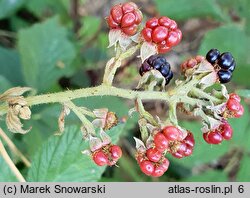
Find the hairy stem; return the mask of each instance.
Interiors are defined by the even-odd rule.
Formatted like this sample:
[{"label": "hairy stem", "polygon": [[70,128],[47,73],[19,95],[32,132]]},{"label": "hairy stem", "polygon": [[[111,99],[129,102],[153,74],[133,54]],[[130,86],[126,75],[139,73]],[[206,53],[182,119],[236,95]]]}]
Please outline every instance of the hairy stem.
[{"label": "hairy stem", "polygon": [[20,172],[17,168],[14,163],[11,159],[4,147],[1,140],[0,141],[0,153],[7,164],[11,170],[18,180],[18,181],[22,182],[26,182],[24,178]]},{"label": "hairy stem", "polygon": [[149,123],[155,126],[158,126],[159,125],[155,120],[153,116],[148,112],[145,110],[143,105],[141,99],[138,98],[137,97],[136,102],[137,109],[141,117],[146,119]]},{"label": "hairy stem", "polygon": [[107,62],[105,69],[103,80],[103,84],[108,85],[112,85],[112,84],[116,71],[121,65],[122,60],[123,60],[129,57],[135,53],[140,47],[140,44],[137,44],[137,45],[130,48],[123,53],[120,53],[120,49],[121,50],[118,46],[118,49],[117,49],[119,53],[117,53],[116,57],[109,59],[111,60]]},{"label": "hairy stem", "polygon": [[31,165],[31,163],[29,161],[22,153],[15,145],[5,133],[0,127],[0,135],[2,138],[6,143],[10,149],[16,156],[20,157],[20,158],[27,167],[30,167]]},{"label": "hairy stem", "polygon": [[200,98],[204,98],[208,99],[213,102],[216,103],[216,104],[221,102],[221,100],[211,95],[210,94],[203,91],[202,90],[195,87],[194,86],[191,90],[191,94],[192,94]]},{"label": "hairy stem", "polygon": [[[169,94],[165,92],[149,91],[134,91],[127,89],[117,88],[112,86],[108,86],[103,84],[102,85],[95,87],[79,89],[71,91],[72,90],[62,92],[32,96],[25,98],[28,104],[28,106],[39,105],[37,104],[58,103],[62,103],[70,101],[76,99],[80,98],[84,98],[94,96],[114,96],[129,99],[135,99],[139,97],[143,100],[157,100],[168,101],[169,99]],[[5,104],[0,105],[0,115],[4,115],[7,111],[8,110],[8,106],[5,102]]]},{"label": "hairy stem", "polygon": [[92,124],[84,115],[81,111],[80,108],[82,107],[77,107],[73,102],[69,101],[64,103],[66,104],[65,105],[71,109],[77,116],[80,119],[84,126],[87,132],[91,134],[95,134],[95,130],[93,125]]}]

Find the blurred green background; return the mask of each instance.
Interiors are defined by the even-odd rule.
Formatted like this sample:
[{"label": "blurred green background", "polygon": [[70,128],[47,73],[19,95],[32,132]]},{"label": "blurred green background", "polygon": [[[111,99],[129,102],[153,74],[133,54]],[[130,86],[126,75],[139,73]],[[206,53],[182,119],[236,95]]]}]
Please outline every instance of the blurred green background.
[{"label": "blurred green background", "polygon": [[[176,20],[183,33],[183,41],[165,56],[171,64],[176,78],[180,77],[179,65],[185,59],[197,54],[205,55],[209,49],[216,48],[222,51],[230,51],[236,59],[237,67],[232,81],[227,86],[230,91],[235,91],[244,97],[245,114],[242,118],[230,120],[234,130],[234,136],[232,140],[218,145],[209,145],[204,142],[200,130],[201,126],[195,117],[188,118],[180,114],[181,125],[195,133],[196,145],[192,156],[181,160],[170,157],[170,169],[160,178],[151,178],[142,174],[133,156],[135,144],[133,140],[133,136],[139,137],[139,130],[136,124],[136,116],[129,118],[126,124],[121,124],[110,131],[111,136],[123,149],[123,156],[119,163],[119,167],[105,168],[96,167],[88,157],[82,155],[80,151],[88,146],[82,142],[79,127],[80,123],[76,117],[70,115],[66,120],[67,128],[64,135],[60,137],[53,135],[57,129],[57,120],[61,107],[57,105],[38,106],[32,108],[32,120],[25,123],[26,127],[32,126],[32,130],[26,135],[12,134],[7,130],[3,119],[0,120],[0,125],[21,151],[32,161],[32,166],[28,169],[13,153],[9,153],[19,169],[28,181],[250,181],[249,165],[250,161],[250,117],[248,108],[250,103],[250,55],[250,0],[135,0],[144,14],[144,20],[153,16],[165,15]],[[111,6],[125,1],[87,0],[0,0],[0,93],[13,86],[30,86],[36,89],[37,94],[98,85],[101,81],[105,63],[112,55],[114,49],[107,49],[108,41],[108,29],[104,19],[107,15]],[[112,97],[93,98],[77,100],[77,104],[86,106],[90,108],[106,107],[115,112],[121,117],[127,117],[128,110],[134,103]],[[124,62],[116,77],[115,86],[124,87],[133,89],[139,80],[138,69],[140,64],[139,59],[134,56]],[[145,104],[147,109],[153,114],[165,118],[167,109],[165,104],[151,101]],[[16,181],[16,180],[0,155],[0,181]]]}]

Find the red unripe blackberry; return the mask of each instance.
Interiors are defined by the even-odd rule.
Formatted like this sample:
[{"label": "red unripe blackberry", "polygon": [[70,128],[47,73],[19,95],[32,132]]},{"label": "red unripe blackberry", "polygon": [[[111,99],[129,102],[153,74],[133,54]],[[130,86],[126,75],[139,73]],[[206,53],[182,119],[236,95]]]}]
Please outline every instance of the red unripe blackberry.
[{"label": "red unripe blackberry", "polygon": [[135,35],[138,29],[138,25],[141,23],[142,19],[142,14],[140,10],[138,9],[137,5],[132,2],[127,2],[129,3],[120,4],[113,6],[110,11],[110,15],[106,19],[110,29],[119,29],[125,34],[129,36],[131,36]]},{"label": "red unripe blackberry", "polygon": [[176,140],[180,141],[182,139],[182,135],[183,135],[181,131],[178,128],[174,126],[168,126],[163,129],[163,133],[167,140],[170,141],[176,141]]},{"label": "red unripe blackberry", "polygon": [[107,156],[106,156],[102,150],[98,150],[100,151],[95,152],[92,157],[94,162],[99,166],[103,166],[108,164],[109,161]]},{"label": "red unripe blackberry", "polygon": [[172,20],[167,17],[163,17],[157,18],[156,17],[149,19],[146,23],[146,25],[141,32],[142,37],[145,41],[150,42],[156,45],[159,54],[160,53],[165,53],[175,46],[180,42],[182,38],[182,34],[180,30],[180,29],[177,28],[177,23],[173,20]]},{"label": "red unripe blackberry", "polygon": [[109,148],[111,155],[112,159],[116,161],[120,158],[121,158],[122,154],[122,152],[121,148],[117,145],[114,145]]},{"label": "red unripe blackberry", "polygon": [[154,137],[154,142],[155,146],[157,149],[158,150],[161,152],[164,152],[168,147],[168,141],[165,137],[161,132],[158,132]]},{"label": "red unripe blackberry", "polygon": [[149,176],[153,174],[151,173],[153,173],[155,169],[154,165],[151,161],[145,160],[143,161],[139,164],[141,171],[145,174]]},{"label": "red unripe blackberry", "polygon": [[148,150],[147,148],[146,154],[147,158],[151,161],[153,162],[157,162],[161,159],[162,155],[162,153],[158,150],[156,149],[158,148],[149,148]]}]

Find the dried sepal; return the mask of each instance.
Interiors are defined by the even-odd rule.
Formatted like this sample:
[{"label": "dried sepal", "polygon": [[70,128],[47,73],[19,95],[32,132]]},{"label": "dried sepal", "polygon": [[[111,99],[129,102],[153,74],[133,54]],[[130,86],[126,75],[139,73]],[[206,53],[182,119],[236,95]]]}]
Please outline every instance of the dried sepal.
[{"label": "dried sepal", "polygon": [[108,112],[108,108],[102,108],[100,109],[94,109],[93,111],[94,115],[98,118],[105,118],[106,117]]},{"label": "dried sepal", "polygon": [[201,117],[203,121],[202,122],[203,126],[201,130],[202,130],[203,133],[205,133],[209,131],[212,131],[220,126],[222,122],[222,118],[221,117],[217,117],[220,119],[216,119],[212,117],[211,116],[206,114],[201,107],[198,107],[194,109],[194,114],[195,116],[199,116]]},{"label": "dried sepal", "polygon": [[[22,129],[23,125],[20,120],[20,118],[25,120],[29,120],[31,117],[31,112],[28,106],[27,107],[27,103],[23,96],[19,96],[7,98],[10,96],[6,97],[3,97],[7,99],[8,105],[8,110],[6,118],[6,124],[8,128],[11,132],[24,134],[30,131],[31,128],[27,130],[24,130]],[[22,91],[21,91],[18,93],[22,93]]]},{"label": "dried sepal", "polygon": [[19,117],[24,120],[29,120],[31,117],[31,111],[28,106],[24,106],[20,108],[19,113]]},{"label": "dried sepal", "polygon": [[92,152],[93,152],[101,148],[102,146],[102,142],[100,138],[94,137],[90,135],[89,138],[89,147],[91,151]]},{"label": "dried sepal", "polygon": [[100,130],[100,137],[102,141],[102,145],[104,146],[110,144],[111,142],[111,137],[106,133],[105,132],[101,127]]},{"label": "dried sepal", "polygon": [[108,48],[114,46],[116,47],[117,43],[124,52],[130,45],[131,45],[134,40],[137,40],[137,38],[135,37],[132,38],[123,33],[120,29],[113,29],[109,31],[109,44]]},{"label": "dried sepal", "polygon": [[141,35],[139,31],[138,33],[132,36],[130,36],[131,40],[136,43],[140,43],[141,41]]},{"label": "dried sepal", "polygon": [[151,70],[147,72],[142,76],[142,77],[139,82],[136,88],[137,89],[142,89],[152,91],[164,91],[165,89],[166,80],[165,79],[163,75],[157,70]]},{"label": "dried sepal", "polygon": [[146,124],[146,125],[150,135],[154,136],[154,135],[160,131],[160,128],[153,125],[149,123]]},{"label": "dried sepal", "polygon": [[145,152],[146,151],[146,147],[144,143],[139,139],[135,137],[134,138],[134,139],[136,143],[136,150],[139,152]]},{"label": "dried sepal", "polygon": [[143,43],[140,49],[140,53],[141,61],[143,62],[152,55],[158,54],[157,53],[157,48],[155,44],[148,42],[143,42]]},{"label": "dried sepal", "polygon": [[154,139],[152,135],[151,135],[147,138],[146,143],[146,148],[150,148],[154,146]]},{"label": "dried sepal", "polygon": [[121,37],[121,30],[110,30],[109,33],[108,37],[109,39],[109,43],[108,48],[112,47],[112,46],[116,45],[116,44],[119,40],[120,35]]},{"label": "dried sepal", "polygon": [[200,84],[202,85],[202,89],[204,89],[211,86],[216,83],[217,79],[217,73],[214,71],[210,73],[202,78],[199,83]]},{"label": "dried sepal", "polygon": [[89,150],[87,149],[80,152],[84,155],[91,156],[92,154],[93,153]]},{"label": "dried sepal", "polygon": [[104,123],[102,119],[94,119],[92,122],[93,126],[96,128],[103,128],[105,123]]},{"label": "dried sepal", "polygon": [[0,96],[0,101],[6,101],[10,99],[11,98],[23,95],[24,93],[32,90],[32,88],[28,87],[14,87],[10,89],[9,89],[2,94]]},{"label": "dried sepal", "polygon": [[23,129],[23,125],[20,120],[18,116],[13,108],[9,108],[9,109],[6,116],[6,124],[9,130],[14,133],[19,133],[24,134],[28,133],[31,129],[31,126],[29,129],[25,130]]},{"label": "dried sepal", "polygon": [[105,120],[105,124],[103,129],[106,130],[108,130],[117,125],[118,121],[118,118],[114,112],[108,112],[106,117]]},{"label": "dried sepal", "polygon": [[213,131],[219,127],[222,123],[221,121],[213,118],[209,116],[207,116],[207,120],[202,122],[203,124],[203,125],[202,129],[201,129],[203,133],[205,133],[209,131]]},{"label": "dried sepal", "polygon": [[194,73],[194,74],[209,73],[215,71],[214,67],[209,62],[205,60],[202,61],[202,62],[198,64],[196,69]]},{"label": "dried sepal", "polygon": [[65,118],[68,114],[69,116],[70,110],[67,106],[63,105],[62,109],[58,118],[58,123],[59,133],[55,134],[58,135],[59,135],[63,133],[65,129]]},{"label": "dried sepal", "polygon": [[213,103],[205,108],[207,108],[207,109],[211,110],[214,114],[214,116],[218,118],[217,116],[218,116],[224,112],[226,108],[226,102],[225,102],[223,103],[222,103],[218,105],[214,105]]},{"label": "dried sepal", "polygon": [[107,108],[103,108],[99,109],[95,109],[93,112],[96,117],[97,118],[93,120],[92,123],[96,128],[103,128],[104,130],[108,130],[112,128],[112,127],[117,125],[118,121],[118,119],[115,113],[110,111],[109,112]]}]

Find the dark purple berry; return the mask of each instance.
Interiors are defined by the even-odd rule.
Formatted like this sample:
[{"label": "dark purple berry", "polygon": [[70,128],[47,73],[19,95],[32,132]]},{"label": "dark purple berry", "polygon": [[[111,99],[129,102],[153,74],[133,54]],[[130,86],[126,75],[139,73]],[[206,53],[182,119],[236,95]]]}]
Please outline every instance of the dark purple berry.
[{"label": "dark purple berry", "polygon": [[219,58],[220,54],[219,50],[215,49],[211,49],[206,55],[206,57],[207,61],[211,63],[212,64],[214,64],[218,58]]},{"label": "dark purple berry", "polygon": [[165,77],[167,77],[170,71],[170,65],[168,64],[164,65],[163,64],[161,68],[160,69],[160,73]]},{"label": "dark purple berry", "polygon": [[167,62],[165,58],[166,57],[160,56],[158,56],[157,59],[157,61],[162,62],[164,64]]},{"label": "dark purple berry", "polygon": [[141,76],[145,73],[144,72],[142,65],[139,69],[139,73]]},{"label": "dark purple berry", "polygon": [[234,71],[236,66],[236,62],[234,61],[233,61],[228,70],[231,72],[233,72]]},{"label": "dark purple berry", "polygon": [[163,58],[164,59],[166,58],[160,57],[154,60],[152,65],[154,69],[159,70],[161,69],[162,65],[164,65],[166,63],[166,59],[164,62]]},{"label": "dark purple berry", "polygon": [[173,72],[170,70],[168,75],[165,77],[166,83],[166,85],[170,82],[173,77]]},{"label": "dark purple berry", "polygon": [[220,70],[219,70],[217,74],[219,78],[220,83],[227,83],[231,80],[232,74],[230,71]]},{"label": "dark purple berry", "polygon": [[149,58],[144,61],[139,70],[139,72],[141,76],[146,72],[152,69],[158,70],[166,80],[166,86],[173,77],[173,74],[171,70],[170,65],[163,56],[155,55],[153,55],[149,57]]},{"label": "dark purple berry", "polygon": [[154,55],[150,56],[147,60],[147,62],[151,65],[153,65],[154,60],[157,58],[157,55]]},{"label": "dark purple berry", "polygon": [[150,70],[151,69],[151,65],[146,62],[144,62],[141,67],[143,68],[144,72],[146,72]]},{"label": "dark purple berry", "polygon": [[218,59],[218,65],[223,69],[228,70],[232,64],[234,60],[232,54],[229,52],[224,52],[226,53],[222,53],[220,57]]}]

